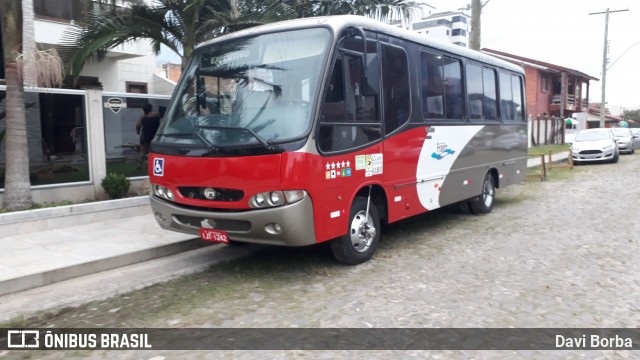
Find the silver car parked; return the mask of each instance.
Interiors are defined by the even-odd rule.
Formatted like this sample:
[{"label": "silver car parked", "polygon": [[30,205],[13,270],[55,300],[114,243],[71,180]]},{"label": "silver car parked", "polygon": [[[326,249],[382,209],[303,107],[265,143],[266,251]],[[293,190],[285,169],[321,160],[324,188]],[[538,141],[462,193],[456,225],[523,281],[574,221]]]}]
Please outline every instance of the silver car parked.
[{"label": "silver car parked", "polygon": [[634,145],[634,149],[639,149],[640,147],[640,128],[631,128],[631,131],[633,135]]},{"label": "silver car parked", "polygon": [[635,152],[634,145],[634,138],[631,129],[627,128],[611,128],[611,132],[613,133],[615,139],[618,144],[618,146],[620,153],[625,153],[632,154]]},{"label": "silver car parked", "polygon": [[604,128],[596,128],[594,129],[588,129],[579,131],[571,144],[571,151],[574,164],[579,164],[585,162],[609,162],[616,163],[619,158],[619,154],[618,145],[610,129]]}]

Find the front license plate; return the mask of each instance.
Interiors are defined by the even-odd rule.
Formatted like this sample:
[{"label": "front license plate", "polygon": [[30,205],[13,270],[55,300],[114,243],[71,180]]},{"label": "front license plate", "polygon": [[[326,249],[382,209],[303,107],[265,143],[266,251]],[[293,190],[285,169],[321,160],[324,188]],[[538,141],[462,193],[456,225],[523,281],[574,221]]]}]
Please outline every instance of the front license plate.
[{"label": "front license plate", "polygon": [[201,228],[200,231],[201,237],[203,240],[212,242],[229,244],[229,238],[226,232],[224,231],[216,230],[205,228]]}]

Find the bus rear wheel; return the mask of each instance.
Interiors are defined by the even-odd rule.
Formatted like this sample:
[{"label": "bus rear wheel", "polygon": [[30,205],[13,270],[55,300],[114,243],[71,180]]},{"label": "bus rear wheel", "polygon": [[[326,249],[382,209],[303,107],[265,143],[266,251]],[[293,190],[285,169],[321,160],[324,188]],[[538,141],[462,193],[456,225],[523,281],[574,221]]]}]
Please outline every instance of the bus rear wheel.
[{"label": "bus rear wheel", "polygon": [[380,223],[378,211],[374,204],[370,203],[368,217],[366,213],[367,205],[367,198],[361,197],[357,197],[354,201],[350,212],[348,233],[338,238],[334,239],[330,242],[331,249],[334,256],[339,262],[350,265],[356,265],[364,262],[370,259],[377,249],[380,235]]},{"label": "bus rear wheel", "polygon": [[495,186],[493,177],[490,173],[486,173],[482,188],[481,194],[476,197],[468,201],[469,209],[472,213],[477,215],[484,214],[491,212],[494,203],[495,195]]}]

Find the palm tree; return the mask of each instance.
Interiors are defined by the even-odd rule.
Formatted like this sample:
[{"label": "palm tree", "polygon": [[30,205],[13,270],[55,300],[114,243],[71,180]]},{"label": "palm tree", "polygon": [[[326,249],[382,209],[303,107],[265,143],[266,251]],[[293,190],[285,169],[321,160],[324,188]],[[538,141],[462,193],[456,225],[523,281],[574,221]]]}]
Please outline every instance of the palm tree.
[{"label": "palm tree", "polygon": [[5,172],[5,192],[3,198],[3,207],[9,210],[20,210],[29,208],[32,203],[32,199],[29,176],[29,158],[28,153],[24,95],[21,63],[17,61],[17,55],[21,53],[22,41],[22,9],[20,0],[2,0],[0,4],[0,25],[4,57],[5,77],[7,88],[6,92],[5,143],[5,160],[6,165]]},{"label": "palm tree", "polygon": [[340,1],[326,0],[316,0],[308,1],[292,0],[298,3],[304,9],[312,9],[311,16],[324,16],[348,14],[371,17],[384,22],[409,18],[410,13],[416,6],[415,2],[403,0],[344,0]]},{"label": "palm tree", "polygon": [[154,0],[152,5],[144,3],[134,4],[129,8],[115,8],[111,11],[91,11],[81,27],[72,29],[64,36],[68,47],[63,52],[69,63],[71,75],[78,76],[85,62],[91,57],[96,55],[101,60],[109,49],[139,39],[149,39],[155,53],[159,52],[162,44],[180,56],[184,65],[197,44],[223,34],[243,28],[293,17],[293,12],[279,0],[262,1],[263,12],[239,13],[236,0]]},{"label": "palm tree", "polygon": [[411,2],[402,0],[266,0],[154,0],[153,4],[135,4],[126,9],[120,8],[109,11],[93,11],[81,27],[67,32],[66,41],[69,47],[65,52],[72,75],[78,76],[85,62],[95,54],[101,60],[109,49],[130,41],[141,39],[150,39],[154,52],[159,53],[161,45],[165,45],[181,57],[183,66],[197,44],[227,33],[256,25],[293,18],[343,14],[367,15],[385,21],[396,17],[407,16],[415,5]]}]

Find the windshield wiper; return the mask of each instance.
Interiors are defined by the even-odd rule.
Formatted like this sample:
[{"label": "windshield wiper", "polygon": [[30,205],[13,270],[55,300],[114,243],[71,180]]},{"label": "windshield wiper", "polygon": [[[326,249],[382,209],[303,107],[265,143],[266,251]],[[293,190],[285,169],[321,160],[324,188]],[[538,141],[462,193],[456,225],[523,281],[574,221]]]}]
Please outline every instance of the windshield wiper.
[{"label": "windshield wiper", "polygon": [[279,146],[271,144],[271,143],[265,140],[252,130],[248,128],[238,127],[217,126],[213,125],[203,125],[194,127],[203,129],[212,130],[228,130],[243,131],[248,133],[258,140],[259,143],[269,151],[275,152],[279,152],[283,151]]},{"label": "windshield wiper", "polygon": [[203,136],[197,133],[161,133],[157,135],[159,136],[174,137],[178,138],[189,137],[194,137],[198,138],[201,142],[207,146],[208,153],[218,153],[220,149],[220,148],[215,146]]}]

